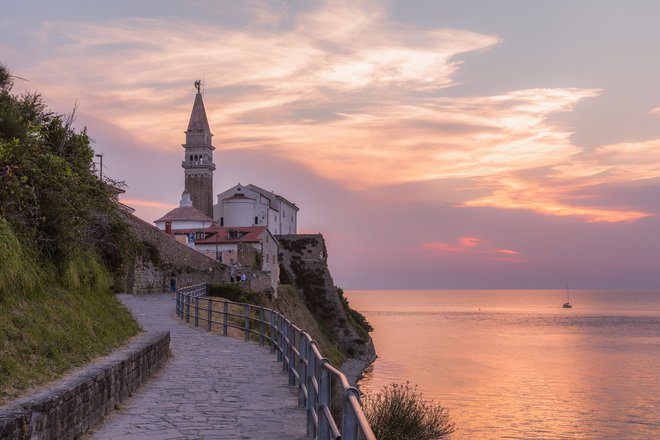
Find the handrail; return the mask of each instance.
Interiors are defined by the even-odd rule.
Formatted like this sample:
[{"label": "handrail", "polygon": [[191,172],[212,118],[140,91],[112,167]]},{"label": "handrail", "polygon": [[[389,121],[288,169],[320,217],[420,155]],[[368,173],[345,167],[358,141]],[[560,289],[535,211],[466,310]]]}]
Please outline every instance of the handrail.
[{"label": "handrail", "polygon": [[[228,336],[228,328],[233,328],[243,332],[245,341],[249,341],[252,336],[261,346],[270,345],[270,354],[276,354],[278,361],[282,362],[283,370],[288,376],[289,385],[298,387],[298,406],[307,410],[307,437],[316,440],[377,440],[362,410],[359,391],[350,385],[344,373],[330,364],[329,360],[323,357],[315,340],[306,332],[298,327],[282,314],[274,310],[259,306],[205,297],[207,289],[206,283],[182,288],[176,293],[176,312],[179,319],[185,319],[187,323],[193,317],[195,327],[199,326],[200,321],[206,321],[207,331],[211,331],[214,325],[221,327],[223,336]],[[341,409],[341,429],[332,414],[332,386],[333,382],[340,386],[342,394]],[[206,308],[199,307],[201,296],[206,302]],[[240,309],[240,314],[230,309]]]}]

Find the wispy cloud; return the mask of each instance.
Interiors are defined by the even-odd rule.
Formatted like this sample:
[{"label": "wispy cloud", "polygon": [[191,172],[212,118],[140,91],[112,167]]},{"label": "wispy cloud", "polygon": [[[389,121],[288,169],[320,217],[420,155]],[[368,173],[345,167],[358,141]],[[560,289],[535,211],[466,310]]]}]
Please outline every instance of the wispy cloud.
[{"label": "wispy cloud", "polygon": [[[72,89],[80,91],[81,112],[90,112],[132,133],[151,149],[179,150],[192,100],[192,82],[204,74],[206,82],[206,102],[219,154],[226,149],[267,148],[272,152],[299,162],[319,174],[355,189],[418,181],[446,179],[468,179],[485,194],[466,201],[461,205],[532,210],[546,215],[580,216],[589,221],[630,222],[649,214],[615,201],[596,203],[589,190],[605,183],[626,183],[659,176],[659,141],[610,145],[587,152],[571,142],[571,130],[553,121],[555,113],[572,111],[579,102],[600,95],[599,89],[563,88],[540,88],[509,91],[487,96],[443,96],[442,90],[455,86],[460,54],[488,49],[501,41],[497,36],[454,29],[418,30],[393,22],[380,2],[326,2],[318,9],[298,13],[246,3],[235,8],[248,8],[253,17],[251,25],[243,28],[220,27],[189,20],[170,18],[137,18],[96,23],[49,22],[42,30],[41,44],[57,54],[28,73],[51,94],[68,100]],[[543,176],[529,171],[545,169]]]},{"label": "wispy cloud", "polygon": [[467,255],[473,258],[479,258],[497,261],[521,263],[526,261],[520,257],[520,252],[510,249],[493,248],[489,246],[487,240],[474,236],[462,236],[457,239],[455,243],[439,242],[428,242],[422,243],[419,247],[423,250],[431,252],[438,255],[443,255],[458,254]]},{"label": "wispy cloud", "polygon": [[162,208],[163,209],[173,209],[177,207],[177,205],[150,200],[145,200],[130,198],[122,198],[121,201],[125,204],[134,207]]}]

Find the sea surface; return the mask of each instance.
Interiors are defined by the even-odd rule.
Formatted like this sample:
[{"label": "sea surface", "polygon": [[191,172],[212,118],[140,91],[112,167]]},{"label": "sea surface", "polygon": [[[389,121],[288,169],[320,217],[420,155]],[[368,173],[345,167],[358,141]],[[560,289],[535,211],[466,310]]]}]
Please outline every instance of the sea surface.
[{"label": "sea surface", "polygon": [[372,336],[379,356],[359,384],[364,393],[377,391],[387,384],[411,382],[428,399],[437,401],[447,408],[457,428],[451,439],[660,439],[660,291],[571,291],[572,309],[563,309],[566,291],[346,291],[351,306],[363,313],[375,328]]}]

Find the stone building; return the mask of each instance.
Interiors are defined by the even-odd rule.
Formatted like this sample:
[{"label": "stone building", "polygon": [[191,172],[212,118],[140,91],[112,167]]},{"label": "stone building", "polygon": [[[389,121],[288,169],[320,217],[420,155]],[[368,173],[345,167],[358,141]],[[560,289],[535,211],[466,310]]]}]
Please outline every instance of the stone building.
[{"label": "stone building", "polygon": [[191,194],[192,206],[209,217],[213,217],[213,174],[215,167],[213,160],[213,152],[215,148],[212,144],[212,137],[198,81],[196,83],[197,91],[188,127],[185,133],[186,137],[186,143],[182,145],[185,150],[183,164],[185,179],[185,190]]},{"label": "stone building", "polygon": [[179,207],[172,210],[167,213],[162,217],[154,221],[157,228],[169,234],[176,230],[191,229],[191,228],[202,229],[210,227],[214,225],[213,219],[194,207],[189,193],[184,191],[181,198]]},{"label": "stone building", "polygon": [[297,233],[297,217],[298,207],[283,197],[252,184],[244,185],[239,184],[217,195],[217,203],[214,207],[214,220],[221,226],[231,227],[246,226],[265,226],[274,235],[288,235]]},{"label": "stone building", "polygon": [[216,169],[213,159],[212,135],[200,90],[200,81],[194,82],[197,90],[186,134],[186,143],[182,145],[185,151],[182,165],[184,169],[185,189],[190,195],[193,207],[216,221],[219,226],[239,227],[264,226],[274,235],[297,233],[297,214],[300,208],[283,197],[252,184],[244,186],[239,184],[217,195],[217,203],[213,205],[213,173]]},{"label": "stone building", "polygon": [[270,286],[275,290],[279,281],[279,266],[278,257],[279,243],[273,235],[265,226],[237,227],[216,227],[180,229],[171,231],[177,240],[211,258],[230,266],[232,272],[240,272],[250,269],[254,271],[260,271],[270,278]]}]

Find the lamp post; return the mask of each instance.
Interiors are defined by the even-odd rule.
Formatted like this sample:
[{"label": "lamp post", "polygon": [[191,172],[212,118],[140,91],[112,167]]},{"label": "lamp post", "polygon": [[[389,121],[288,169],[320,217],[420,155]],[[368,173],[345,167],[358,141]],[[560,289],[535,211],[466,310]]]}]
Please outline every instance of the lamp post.
[{"label": "lamp post", "polygon": [[95,154],[95,156],[99,158],[100,162],[99,167],[99,178],[102,182],[102,171],[103,163],[102,165],[103,159],[103,154]]}]

